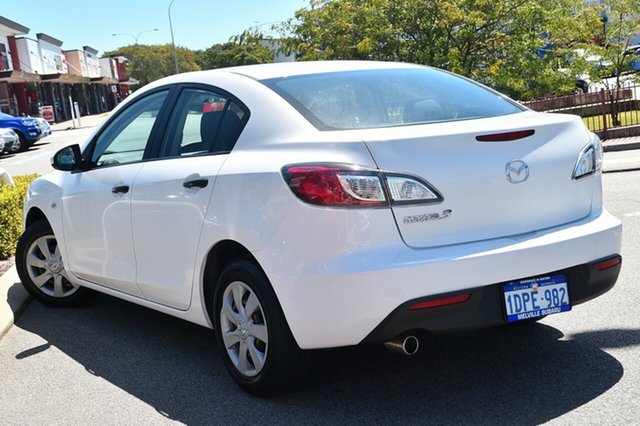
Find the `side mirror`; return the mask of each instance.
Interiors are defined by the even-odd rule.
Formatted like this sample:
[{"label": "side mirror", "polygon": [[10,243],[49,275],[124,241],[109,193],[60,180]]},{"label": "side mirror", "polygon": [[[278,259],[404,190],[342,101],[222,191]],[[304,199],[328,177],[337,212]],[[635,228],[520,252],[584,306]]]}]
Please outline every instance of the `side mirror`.
[{"label": "side mirror", "polygon": [[75,144],[61,149],[52,157],[52,167],[57,170],[64,171],[73,171],[78,170],[81,163],[81,153],[79,145]]}]

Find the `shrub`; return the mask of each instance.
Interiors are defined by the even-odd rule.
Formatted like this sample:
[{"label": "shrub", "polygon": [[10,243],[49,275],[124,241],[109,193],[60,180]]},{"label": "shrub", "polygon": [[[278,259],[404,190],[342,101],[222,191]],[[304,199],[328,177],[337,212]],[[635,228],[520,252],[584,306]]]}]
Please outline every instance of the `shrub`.
[{"label": "shrub", "polygon": [[22,209],[24,200],[29,183],[38,176],[36,175],[14,177],[15,186],[0,183],[0,260],[4,260],[14,255],[17,242],[22,232]]}]

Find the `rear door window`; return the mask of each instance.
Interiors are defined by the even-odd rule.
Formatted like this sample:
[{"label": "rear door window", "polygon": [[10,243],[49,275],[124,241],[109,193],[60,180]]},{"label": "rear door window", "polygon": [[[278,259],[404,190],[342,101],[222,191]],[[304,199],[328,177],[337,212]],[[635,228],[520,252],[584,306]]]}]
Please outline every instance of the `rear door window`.
[{"label": "rear door window", "polygon": [[193,88],[184,88],[177,101],[166,137],[161,150],[160,156],[166,158],[228,152],[232,149],[244,125],[246,113],[237,103],[226,95],[212,90]]}]

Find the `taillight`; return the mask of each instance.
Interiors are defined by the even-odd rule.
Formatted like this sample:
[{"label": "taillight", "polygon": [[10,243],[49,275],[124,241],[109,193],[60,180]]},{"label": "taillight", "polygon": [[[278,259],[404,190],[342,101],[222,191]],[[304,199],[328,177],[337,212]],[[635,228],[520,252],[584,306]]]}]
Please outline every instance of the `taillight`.
[{"label": "taillight", "polygon": [[346,167],[315,165],[296,165],[283,168],[283,174],[290,188],[300,199],[311,204],[326,206],[378,206],[387,204],[380,176],[374,172],[363,170],[354,170]]},{"label": "taillight", "polygon": [[400,175],[387,175],[386,180],[389,190],[391,198],[395,204],[404,203],[434,202],[443,200],[439,193],[429,186],[426,182],[422,182],[413,177]]},{"label": "taillight", "polygon": [[287,183],[296,196],[307,203],[324,206],[387,206],[394,204],[440,202],[443,198],[436,190],[427,183],[415,177],[394,173],[386,173],[375,170],[369,170],[341,164],[301,164],[283,167],[282,172]]},{"label": "taillight", "polygon": [[578,157],[572,176],[573,180],[578,180],[601,172],[602,168],[603,150],[602,145],[598,136],[594,134],[592,136],[593,141],[584,147]]}]

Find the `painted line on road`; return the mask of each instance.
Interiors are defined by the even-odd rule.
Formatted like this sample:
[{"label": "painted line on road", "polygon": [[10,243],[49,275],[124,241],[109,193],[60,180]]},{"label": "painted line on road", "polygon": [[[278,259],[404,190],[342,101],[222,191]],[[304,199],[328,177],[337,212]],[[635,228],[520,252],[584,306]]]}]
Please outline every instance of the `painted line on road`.
[{"label": "painted line on road", "polygon": [[630,217],[636,217],[640,216],[640,211],[636,212],[632,212],[623,214],[623,216]]}]

